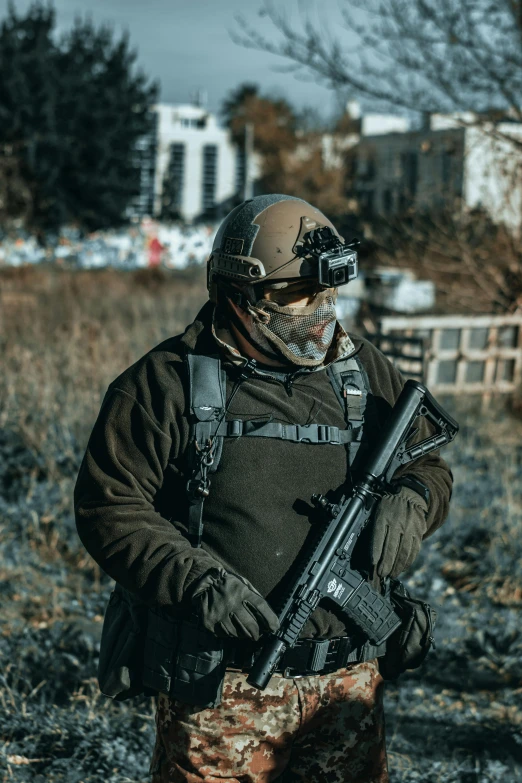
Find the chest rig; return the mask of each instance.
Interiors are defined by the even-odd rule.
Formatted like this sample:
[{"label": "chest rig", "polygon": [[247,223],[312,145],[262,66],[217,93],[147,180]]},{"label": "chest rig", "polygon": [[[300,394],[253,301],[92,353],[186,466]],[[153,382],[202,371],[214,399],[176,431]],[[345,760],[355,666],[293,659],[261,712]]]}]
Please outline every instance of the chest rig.
[{"label": "chest rig", "polygon": [[[189,440],[186,452],[188,508],[187,531],[192,546],[201,546],[204,522],[203,517],[204,503],[210,492],[212,474],[216,472],[221,458],[225,438],[253,437],[272,438],[310,444],[310,449],[329,443],[347,449],[349,467],[355,466],[358,453],[364,451],[363,428],[370,389],[366,372],[356,356],[335,362],[325,369],[344,414],[346,429],[319,423],[305,425],[253,420],[226,419],[226,413],[235,392],[255,371],[255,364],[246,365],[239,373],[228,401],[226,395],[227,375],[219,357],[188,353],[186,357]],[[191,618],[173,620],[162,607],[149,608],[143,667],[142,683],[149,692],[159,691],[184,703],[214,708],[220,705],[226,666],[242,669],[251,668],[254,651],[246,644],[216,637]],[[296,676],[299,672],[318,673],[337,670],[351,662],[369,660],[383,654],[384,648],[375,648],[368,642],[354,648],[349,637],[340,637],[333,640],[299,640],[283,659],[284,676]]]},{"label": "chest rig", "polygon": [[[362,445],[365,415],[370,387],[367,374],[357,356],[341,359],[325,368],[343,412],[347,429],[316,423],[305,425],[274,422],[245,421],[238,419],[226,420],[226,374],[219,357],[189,353],[185,358],[189,384],[189,403],[190,431],[187,458],[189,478],[187,482],[187,491],[189,503],[188,516],[188,534],[193,546],[201,547],[204,503],[210,492],[211,475],[217,470],[221,457],[225,438],[253,437],[272,438],[311,444],[319,447],[325,443],[346,447],[350,468],[356,464],[356,457]],[[239,383],[251,376],[244,369],[239,376]]]}]

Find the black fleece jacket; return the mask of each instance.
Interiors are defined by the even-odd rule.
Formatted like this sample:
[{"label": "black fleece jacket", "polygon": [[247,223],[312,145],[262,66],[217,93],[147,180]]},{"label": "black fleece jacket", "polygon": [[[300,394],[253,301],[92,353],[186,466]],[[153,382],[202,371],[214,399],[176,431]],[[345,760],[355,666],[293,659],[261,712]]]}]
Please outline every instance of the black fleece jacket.
[{"label": "black fleece jacket", "polygon": [[[216,354],[217,344],[211,330],[212,304],[207,303],[183,335],[169,338],[132,365],[110,385],[88,444],[75,487],[75,509],[78,534],[88,552],[107,574],[148,603],[185,610],[185,590],[209,568],[219,564],[246,577],[275,606],[286,574],[314,528],[315,513],[310,504],[311,494],[340,490],[349,473],[345,448],[338,445],[317,445],[264,438],[225,439],[221,460],[205,504],[203,546],[195,550],[186,537],[185,456],[189,435],[184,359],[187,350]],[[264,377],[252,377],[242,383],[233,400],[226,418],[252,419],[272,416],[272,420],[307,425],[313,422],[346,428],[342,411],[325,370],[301,374],[289,390],[280,381]],[[373,398],[366,438],[374,442],[405,381],[384,355],[366,340],[350,335],[369,377]],[[431,490],[426,536],[434,532],[447,517],[452,481],[451,471],[435,452],[408,465],[404,471],[419,478]],[[303,630],[302,637],[328,638],[354,631],[333,605],[319,605]],[[367,538],[362,534],[351,565],[368,568]],[[238,374],[227,361],[227,400]],[[427,437],[428,425],[424,422],[418,437]]]}]

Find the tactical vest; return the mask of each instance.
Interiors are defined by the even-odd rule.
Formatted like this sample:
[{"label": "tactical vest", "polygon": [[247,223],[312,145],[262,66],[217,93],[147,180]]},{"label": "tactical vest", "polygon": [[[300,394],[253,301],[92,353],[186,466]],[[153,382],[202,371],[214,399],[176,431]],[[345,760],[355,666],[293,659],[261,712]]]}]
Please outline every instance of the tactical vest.
[{"label": "tactical vest", "polygon": [[[244,421],[239,419],[225,420],[226,408],[226,374],[222,367],[219,357],[189,353],[186,358],[189,392],[190,430],[187,459],[190,473],[187,490],[189,500],[188,533],[192,544],[197,547],[201,546],[203,530],[203,514],[204,502],[210,491],[210,477],[217,469],[221,458],[224,438],[254,437],[273,438],[318,445],[329,444],[344,446],[347,450],[350,469],[356,468],[356,459],[363,441],[365,413],[370,389],[368,376],[357,356],[339,360],[328,366],[326,370],[337,398],[341,406],[347,426],[345,430],[326,424],[312,424],[304,425],[269,422]],[[246,380],[252,371],[240,373],[239,380]]]}]

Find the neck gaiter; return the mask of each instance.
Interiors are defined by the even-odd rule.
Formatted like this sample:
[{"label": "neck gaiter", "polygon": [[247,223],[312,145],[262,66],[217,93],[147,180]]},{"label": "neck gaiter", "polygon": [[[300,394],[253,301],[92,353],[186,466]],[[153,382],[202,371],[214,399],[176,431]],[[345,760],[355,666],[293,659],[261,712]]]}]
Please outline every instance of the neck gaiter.
[{"label": "neck gaiter", "polygon": [[335,332],[336,316],[335,306],[336,294],[329,288],[317,294],[309,305],[301,307],[295,306],[282,306],[272,301],[263,299],[246,308],[252,317],[252,327],[251,336],[260,345],[282,355],[288,361],[299,366],[310,367],[319,366],[323,361],[330,346]]}]

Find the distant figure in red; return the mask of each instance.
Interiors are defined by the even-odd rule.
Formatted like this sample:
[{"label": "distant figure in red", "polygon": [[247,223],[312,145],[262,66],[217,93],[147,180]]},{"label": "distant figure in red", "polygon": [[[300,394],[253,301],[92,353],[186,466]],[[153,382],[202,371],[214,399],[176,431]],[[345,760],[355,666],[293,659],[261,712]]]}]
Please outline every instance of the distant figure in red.
[{"label": "distant figure in red", "polygon": [[149,244],[149,266],[150,268],[159,266],[161,263],[161,256],[164,249],[163,245],[161,243],[157,237],[153,237]]}]

